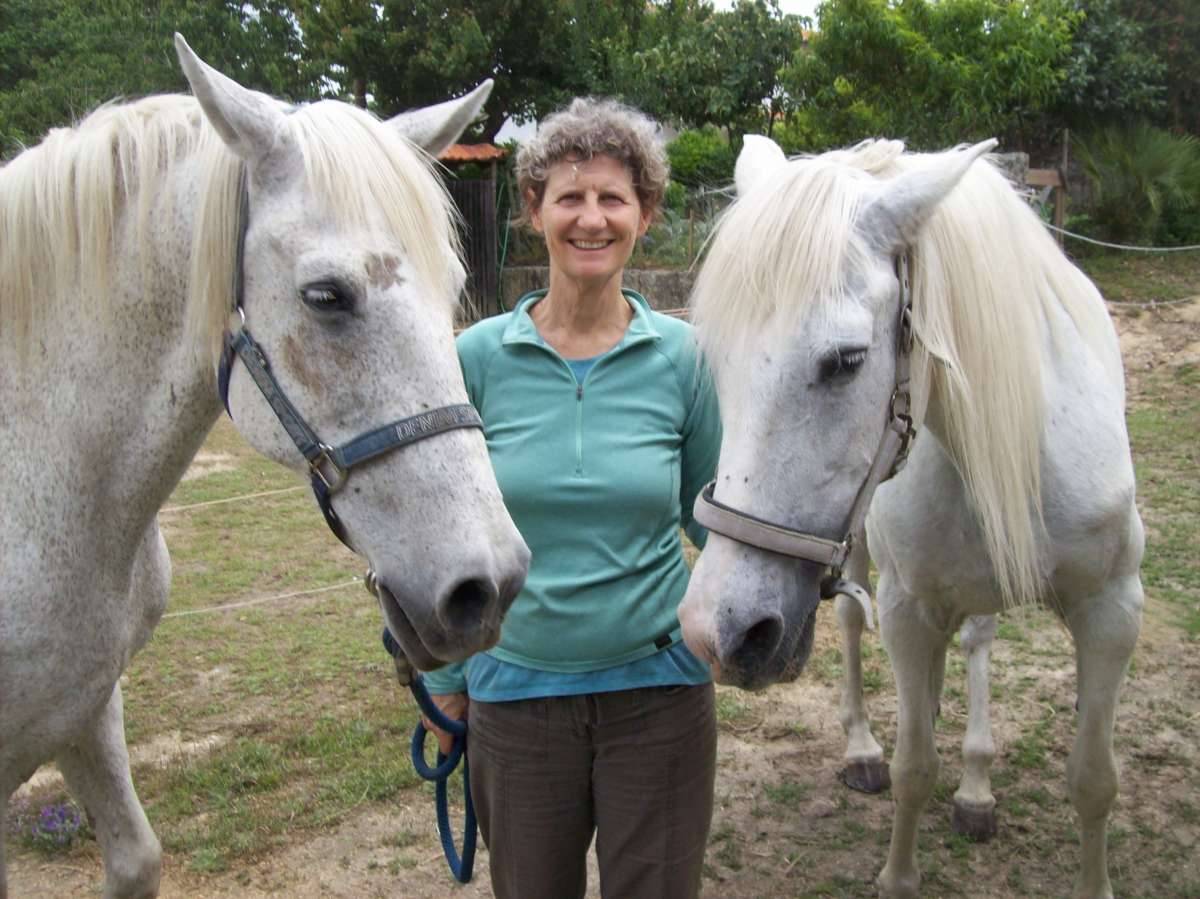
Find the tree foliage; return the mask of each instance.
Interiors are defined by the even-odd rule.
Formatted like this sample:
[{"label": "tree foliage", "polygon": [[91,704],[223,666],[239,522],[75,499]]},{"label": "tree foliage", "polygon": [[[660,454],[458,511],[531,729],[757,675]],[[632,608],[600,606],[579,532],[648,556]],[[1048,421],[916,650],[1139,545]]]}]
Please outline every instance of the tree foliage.
[{"label": "tree foliage", "polygon": [[37,141],[48,128],[68,123],[109,99],[187,90],[173,47],[173,34],[180,31],[203,57],[244,84],[296,99],[314,95],[316,76],[304,63],[300,37],[283,0],[262,0],[255,6],[233,1],[165,0],[152,4],[126,0],[109,0],[99,3],[71,0],[5,0],[0,10],[0,154],[10,155],[22,145]]},{"label": "tree foliage", "polygon": [[893,6],[884,0],[828,0],[818,10],[820,28],[809,48],[798,51],[784,81],[798,109],[823,123],[825,140],[838,144],[874,134],[904,137],[915,147],[931,147],[1004,134],[1022,144],[1028,123],[1053,103],[1064,80],[1071,35],[1080,14],[1062,0],[906,0]]},{"label": "tree foliage", "polygon": [[802,39],[802,19],[781,13],[776,0],[737,0],[729,11],[718,11],[706,0],[669,0],[647,9],[639,40],[631,43],[631,51],[613,62],[614,93],[660,118],[691,126],[714,124],[735,133],[770,130],[775,108],[783,104],[783,92],[780,77],[783,64]]},{"label": "tree foliage", "polygon": [[878,135],[905,137],[915,147],[931,147],[996,135],[1012,148],[1057,138],[1058,132],[1147,114],[1160,125],[1200,132],[1200,17],[1189,14],[1193,0],[826,0],[819,8],[819,30],[806,40],[807,21],[781,13],[777,0],[737,0],[721,11],[707,0],[158,0],[0,0],[0,153],[5,154],[111,98],[185,89],[170,40],[180,30],[203,57],[242,82],[294,101],[335,94],[386,115],[461,93],[489,76],[496,82],[481,131],[490,140],[508,117],[537,118],[579,94],[614,95],[677,127],[715,126],[736,144],[743,132],[774,132],[790,150],[815,149]]},{"label": "tree foliage", "polygon": [[1163,108],[1165,65],[1149,48],[1143,37],[1143,27],[1121,13],[1118,0],[1079,0],[1077,7],[1081,17],[1072,39],[1071,48],[1065,67],[1065,76],[1055,110],[1059,125],[1065,124],[1073,128],[1096,128],[1107,122],[1114,122],[1130,116],[1144,117]]},{"label": "tree foliage", "polygon": [[1144,45],[1165,67],[1163,78],[1164,93],[1162,110],[1154,118],[1160,125],[1200,136],[1200,11],[1195,0],[1119,0],[1119,7],[1123,15],[1141,26]]}]

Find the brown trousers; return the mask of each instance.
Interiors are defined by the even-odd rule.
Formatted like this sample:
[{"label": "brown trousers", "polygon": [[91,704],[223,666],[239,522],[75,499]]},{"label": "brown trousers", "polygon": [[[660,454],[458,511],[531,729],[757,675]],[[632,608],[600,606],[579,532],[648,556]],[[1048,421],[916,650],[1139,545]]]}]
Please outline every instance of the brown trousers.
[{"label": "brown trousers", "polygon": [[712,812],[716,755],[715,691],[709,686],[676,686],[498,703],[471,702],[470,760],[472,796],[490,859],[491,882],[496,899],[583,899],[587,884],[586,853],[595,832],[602,895],[608,899],[695,899],[699,894],[703,860]]}]

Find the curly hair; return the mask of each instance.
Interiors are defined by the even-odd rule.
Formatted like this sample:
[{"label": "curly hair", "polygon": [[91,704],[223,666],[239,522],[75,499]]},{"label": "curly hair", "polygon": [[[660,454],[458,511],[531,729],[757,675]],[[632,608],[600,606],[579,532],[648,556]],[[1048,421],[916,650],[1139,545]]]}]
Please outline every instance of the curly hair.
[{"label": "curly hair", "polygon": [[597,156],[610,156],[630,171],[639,202],[644,209],[656,210],[663,197],[669,178],[669,165],[657,123],[642,112],[614,100],[586,97],[575,99],[565,108],[555,112],[543,120],[535,137],[521,146],[516,161],[518,187],[525,206],[521,219],[527,223],[531,209],[541,205],[551,168],[562,160],[581,161]]}]

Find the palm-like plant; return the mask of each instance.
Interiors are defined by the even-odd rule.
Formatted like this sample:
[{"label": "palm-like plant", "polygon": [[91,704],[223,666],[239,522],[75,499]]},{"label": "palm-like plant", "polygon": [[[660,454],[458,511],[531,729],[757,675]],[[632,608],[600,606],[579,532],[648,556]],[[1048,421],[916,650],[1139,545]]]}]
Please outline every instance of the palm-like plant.
[{"label": "palm-like plant", "polygon": [[1093,186],[1092,218],[1107,239],[1124,242],[1144,241],[1152,237],[1160,217],[1168,206],[1187,208],[1200,204],[1200,141],[1188,134],[1174,134],[1143,123],[1127,126],[1106,128],[1074,141],[1075,150]]}]

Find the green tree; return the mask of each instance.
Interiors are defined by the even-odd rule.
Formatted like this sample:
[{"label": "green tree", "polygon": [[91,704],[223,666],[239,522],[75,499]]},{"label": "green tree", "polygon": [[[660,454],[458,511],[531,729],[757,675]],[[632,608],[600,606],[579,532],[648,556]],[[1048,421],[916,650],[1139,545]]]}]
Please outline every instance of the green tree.
[{"label": "green tree", "polygon": [[1122,13],[1118,0],[1079,0],[1077,7],[1082,17],[1073,35],[1063,82],[1050,126],[1055,131],[1065,125],[1074,129],[1094,129],[1105,123],[1152,115],[1164,109],[1166,67],[1145,41],[1142,26]]},{"label": "green tree", "polygon": [[641,0],[608,0],[599,4],[582,0],[450,0],[403,2],[392,0],[366,4],[352,0],[298,0],[296,9],[309,48],[329,65],[344,94],[371,106],[383,116],[461,93],[489,76],[496,81],[481,131],[490,140],[508,117],[531,118],[542,116],[574,95],[611,92],[613,60],[623,58],[639,29],[643,11]]},{"label": "green tree", "polygon": [[992,136],[1007,136],[1009,145],[1023,146],[1030,125],[1055,101],[1064,78],[1071,37],[1079,15],[1065,0],[906,0],[894,5],[886,0],[827,0],[818,10],[820,28],[807,48],[799,50],[783,81],[795,109],[807,119],[809,131],[825,144],[850,142],[872,134],[906,138],[915,148],[928,148]]},{"label": "green tree", "polygon": [[117,97],[131,98],[154,93],[186,91],[187,85],[178,66],[172,36],[179,30],[204,59],[247,85],[297,100],[314,95],[318,74],[305,65],[292,15],[280,0],[266,0],[255,5],[227,0],[217,3],[194,0],[164,0],[154,4],[123,0],[94,3],[81,0],[13,0],[0,8],[0,148],[0,154],[11,155],[23,145],[38,141],[48,128],[68,124],[102,103]]},{"label": "green tree", "polygon": [[1200,136],[1200,13],[1194,0],[1120,0],[1119,5],[1123,13],[1141,26],[1144,44],[1164,65],[1165,106],[1154,119],[1166,127]]},{"label": "green tree", "polygon": [[666,0],[649,8],[635,48],[613,66],[615,89],[630,102],[663,119],[690,126],[715,124],[735,133],[772,129],[773,113],[784,98],[779,74],[802,39],[802,19],[781,13],[776,0],[738,0],[730,10],[718,13],[707,0]]}]

